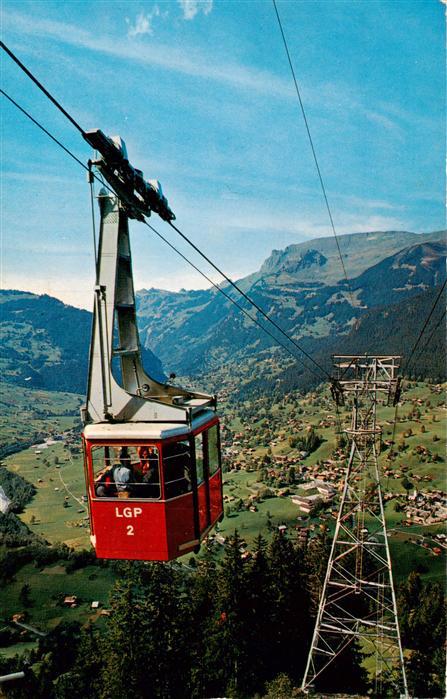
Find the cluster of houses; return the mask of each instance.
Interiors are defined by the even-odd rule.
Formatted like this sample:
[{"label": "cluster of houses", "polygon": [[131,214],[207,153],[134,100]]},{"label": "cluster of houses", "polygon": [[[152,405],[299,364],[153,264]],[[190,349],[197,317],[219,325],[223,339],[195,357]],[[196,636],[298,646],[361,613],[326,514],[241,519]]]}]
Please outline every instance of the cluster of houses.
[{"label": "cluster of houses", "polygon": [[413,494],[408,496],[405,508],[405,518],[403,525],[420,524],[426,524],[424,525],[439,523],[447,520],[447,503],[446,494],[440,490],[435,490],[427,492],[421,492],[414,490]]}]

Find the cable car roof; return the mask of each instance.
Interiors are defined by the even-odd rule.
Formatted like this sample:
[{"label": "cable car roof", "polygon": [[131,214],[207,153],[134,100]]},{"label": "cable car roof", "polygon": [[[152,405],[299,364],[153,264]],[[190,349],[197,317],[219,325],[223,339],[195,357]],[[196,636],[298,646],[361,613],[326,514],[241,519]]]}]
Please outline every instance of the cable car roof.
[{"label": "cable car roof", "polygon": [[207,410],[198,415],[193,418],[191,425],[175,423],[151,423],[147,422],[123,423],[92,423],[85,426],[83,434],[87,440],[132,440],[134,439],[155,440],[165,439],[188,434],[216,418],[215,412],[211,410]]}]

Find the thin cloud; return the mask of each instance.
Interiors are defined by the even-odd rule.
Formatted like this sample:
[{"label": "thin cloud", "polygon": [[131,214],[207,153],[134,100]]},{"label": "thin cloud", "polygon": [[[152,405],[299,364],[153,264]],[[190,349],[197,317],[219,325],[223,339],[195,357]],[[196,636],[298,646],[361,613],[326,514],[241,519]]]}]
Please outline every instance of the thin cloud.
[{"label": "thin cloud", "polygon": [[[133,25],[128,17],[125,22],[129,25],[128,33],[128,37],[135,37],[141,35],[153,35],[154,31],[153,26],[153,22],[154,18],[162,16],[158,5],[155,5],[151,11],[145,14],[144,12],[140,12],[137,16]],[[168,13],[164,13],[165,16]]]},{"label": "thin cloud", "polygon": [[386,129],[386,130],[395,132],[399,130],[399,126],[391,119],[389,117],[379,113],[376,111],[366,111],[366,116],[368,120],[379,125],[381,127]]},{"label": "thin cloud", "polygon": [[359,210],[365,209],[386,210],[395,212],[396,211],[405,211],[406,207],[405,205],[377,199],[372,199],[348,195],[342,195],[338,194],[337,198],[343,201],[351,208],[353,207]]},{"label": "thin cloud", "polygon": [[198,53],[194,56],[160,44],[149,43],[142,45],[131,41],[119,42],[110,37],[94,35],[76,25],[45,19],[31,19],[27,16],[17,12],[3,12],[3,31],[18,32],[23,35],[47,38],[68,45],[130,61],[134,61],[191,76],[212,80],[246,90],[283,98],[295,98],[289,79],[280,78],[269,72],[226,62],[222,64],[211,63],[208,57]]},{"label": "thin cloud", "polygon": [[213,6],[213,0],[177,0],[183,12],[183,18],[186,20],[192,20],[199,12],[203,12],[204,15],[209,15],[212,10]]},{"label": "thin cloud", "polygon": [[126,21],[129,25],[128,34],[129,37],[133,37],[139,35],[149,34],[152,35],[153,33],[153,29],[151,25],[151,18],[143,13],[140,13],[137,17],[134,25],[130,24],[130,20],[126,17]]}]

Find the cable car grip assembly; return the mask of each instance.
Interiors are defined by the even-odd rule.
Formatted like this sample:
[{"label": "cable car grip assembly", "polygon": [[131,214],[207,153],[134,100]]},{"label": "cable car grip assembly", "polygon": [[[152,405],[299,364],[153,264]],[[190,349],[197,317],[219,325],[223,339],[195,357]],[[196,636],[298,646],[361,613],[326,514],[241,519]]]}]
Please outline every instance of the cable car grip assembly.
[{"label": "cable car grip assembly", "polygon": [[146,181],[141,170],[135,168],[130,164],[125,143],[119,136],[109,138],[99,129],[87,131],[83,135],[84,139],[100,154],[100,158],[91,162],[100,172],[120,198],[127,209],[129,217],[142,221],[154,211],[165,221],[172,221],[176,218],[169,206],[168,201],[164,195],[159,180]]}]

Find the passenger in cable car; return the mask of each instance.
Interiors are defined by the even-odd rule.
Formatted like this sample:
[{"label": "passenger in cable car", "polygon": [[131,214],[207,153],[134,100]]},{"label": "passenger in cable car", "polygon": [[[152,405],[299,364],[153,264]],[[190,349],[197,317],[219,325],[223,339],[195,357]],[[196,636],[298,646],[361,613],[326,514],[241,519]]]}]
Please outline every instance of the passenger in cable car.
[{"label": "passenger in cable car", "polygon": [[145,445],[137,448],[137,452],[140,460],[139,463],[135,465],[135,470],[138,476],[144,477],[149,471],[153,471],[158,469],[158,453],[155,447]]},{"label": "passenger in cable car", "polygon": [[119,497],[130,497],[132,494],[132,485],[135,481],[128,447],[124,446],[120,448],[119,457],[119,464],[114,467],[113,472],[114,479],[118,496]]},{"label": "passenger in cable car", "polygon": [[[95,493],[97,497],[141,498],[160,499],[161,491],[159,461],[159,451],[154,445],[142,445],[140,446],[123,447],[112,446],[98,447],[92,450],[92,456],[95,475]],[[186,492],[191,488],[184,486],[179,490],[175,490],[175,485],[169,487],[174,488],[175,494],[171,493],[168,497],[173,497],[181,492]],[[183,472],[178,476],[176,471],[170,480],[175,481],[183,477]]]},{"label": "passenger in cable car", "polygon": [[118,497],[131,497],[132,491],[133,478],[131,469],[127,466],[122,464],[122,463],[114,467],[113,473],[116,489]]},{"label": "passenger in cable car", "polygon": [[95,483],[95,490],[97,497],[130,497],[132,494],[132,485],[135,480],[130,457],[127,447],[121,447],[119,453],[119,462],[112,465],[112,459],[110,456],[110,448],[105,448],[104,461],[106,468],[101,472],[99,477]]},{"label": "passenger in cable car", "polygon": [[99,478],[95,483],[95,492],[97,497],[114,497],[116,494],[116,486],[114,481],[113,472],[113,468],[109,468],[101,474]]},{"label": "passenger in cable car", "polygon": [[136,450],[140,459],[139,463],[135,464],[134,470],[138,481],[136,488],[137,497],[160,498],[160,489],[159,466],[158,452],[156,448],[151,446],[141,446]]}]

